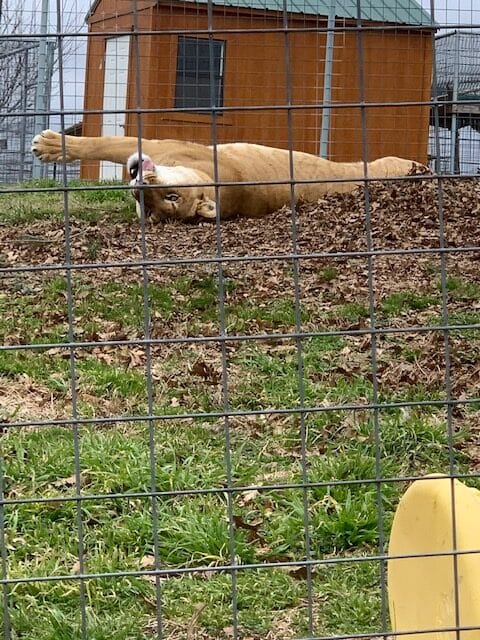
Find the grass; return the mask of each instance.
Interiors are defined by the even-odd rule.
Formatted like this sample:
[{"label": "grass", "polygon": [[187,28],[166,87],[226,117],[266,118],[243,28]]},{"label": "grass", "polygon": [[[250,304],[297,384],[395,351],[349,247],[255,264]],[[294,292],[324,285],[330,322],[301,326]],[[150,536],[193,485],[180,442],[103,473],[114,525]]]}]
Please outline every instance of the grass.
[{"label": "grass", "polygon": [[476,300],[480,299],[480,286],[476,283],[467,281],[461,278],[453,276],[449,276],[446,280],[446,289],[451,299],[457,300],[460,299],[472,299]]},{"label": "grass", "polygon": [[[368,325],[370,312],[364,296],[324,305],[320,295],[302,300],[300,317],[291,298],[245,284],[230,274],[225,283],[225,325],[227,336],[245,333],[267,335],[260,340],[215,342],[168,343],[169,338],[219,336],[218,282],[212,274],[187,271],[152,277],[146,290],[140,278],[77,273],[73,279],[73,338],[96,345],[70,351],[61,345],[70,341],[66,279],[53,271],[31,279],[12,274],[0,294],[0,333],[2,345],[36,344],[37,350],[0,349],[0,415],[6,424],[0,436],[3,476],[6,566],[9,579],[30,579],[9,585],[2,595],[8,602],[13,637],[25,640],[61,640],[81,637],[81,625],[94,640],[143,640],[156,635],[157,594],[161,592],[162,622],[166,637],[229,638],[232,634],[232,593],[235,597],[241,637],[262,639],[274,632],[286,638],[308,635],[310,622],[315,635],[378,633],[382,628],[380,565],[367,558],[378,553],[381,527],[387,540],[394,511],[406,484],[392,479],[450,470],[452,459],[461,473],[469,470],[473,423],[478,419],[478,404],[453,414],[454,432],[449,435],[443,407],[427,403],[445,398],[442,362],[438,360],[443,335],[401,333],[376,337],[378,386],[372,384],[371,337],[351,334],[275,339],[267,334],[294,332],[298,318],[310,332]],[[390,327],[409,322],[440,323],[438,271],[427,271],[432,285],[427,291],[410,288],[393,291],[376,300],[375,316]],[[127,192],[111,189],[70,192],[71,215],[90,222],[134,220]],[[0,212],[5,225],[26,225],[62,219],[63,193],[12,195],[9,206]],[[474,395],[468,373],[478,358],[478,331],[457,329],[450,336],[454,361],[454,394]],[[453,275],[447,282],[452,323],[477,323],[478,285]],[[312,572],[313,606],[309,623],[306,571],[297,565],[308,556],[318,562]],[[148,349],[124,342],[144,339],[144,303],[149,309],[149,335],[162,340]],[[318,281],[334,289],[341,270],[327,265],[319,271]],[[8,422],[54,419],[58,425],[8,427]],[[103,575],[79,581],[79,530],[84,553],[83,573]],[[228,390],[228,408],[237,413],[226,421],[215,416],[225,408],[224,385]],[[172,572],[158,581],[147,573],[157,566]],[[72,428],[72,415],[97,419]],[[53,188],[53,182],[28,184],[30,188]],[[385,404],[374,411],[367,407],[376,399]],[[241,567],[234,574],[227,568],[233,561]],[[147,421],[149,411],[164,419]],[[288,410],[303,406],[307,411],[292,414]],[[85,620],[80,615],[82,598],[85,602]],[[50,576],[62,578],[54,581],[34,580]]]},{"label": "grass", "polygon": [[412,291],[404,291],[391,294],[391,295],[384,299],[381,305],[381,311],[388,317],[395,317],[406,311],[415,310],[422,311],[438,303],[439,301],[437,296],[419,294]]},{"label": "grass", "polygon": [[[135,206],[131,195],[123,183],[106,181],[101,184],[89,181],[71,180],[69,184],[68,201],[69,216],[91,222],[96,222],[104,218],[113,217],[119,221],[130,222],[136,220]],[[21,225],[50,220],[63,220],[64,214],[64,193],[62,189],[62,183],[51,179],[30,180],[17,186],[7,185],[12,191],[4,196],[8,201],[8,207],[4,207],[0,212],[0,217],[3,222],[10,225]]]},{"label": "grass", "polygon": [[[151,468],[148,425],[130,423],[107,428],[81,427],[79,436],[83,495],[106,497],[82,502],[81,512],[86,573],[134,572],[153,563],[152,499],[134,495],[148,491],[153,473],[157,490],[166,492],[221,487],[226,481],[224,460],[225,444],[222,433],[211,424],[195,423],[160,425],[155,430],[155,466]],[[74,574],[78,556],[78,512],[74,501],[65,501],[75,493],[74,465],[75,447],[70,429],[46,427],[35,429],[10,429],[3,437],[5,492],[9,498],[63,498],[59,501],[8,506],[5,510],[9,577]],[[308,492],[312,558],[372,554],[378,541],[377,488],[368,481],[375,477],[375,449],[370,418],[360,422],[353,433],[343,434],[342,415],[336,432],[326,438],[322,422],[309,423],[309,481],[327,483]],[[220,566],[231,562],[227,499],[221,492],[196,495],[163,496],[156,500],[159,565],[165,568]],[[305,554],[303,490],[291,488],[236,493],[233,508],[237,520],[233,535],[236,562],[247,564],[302,559]],[[317,622],[322,633],[366,632],[379,622],[378,564],[357,564],[352,561],[346,578],[342,567],[317,568],[312,585],[325,606]],[[293,573],[275,569],[241,571],[238,578],[239,623],[245,633],[265,634],[282,611],[299,633],[305,624],[305,582]],[[278,482],[297,483],[301,478],[299,425],[284,425],[278,439],[273,428],[258,429],[253,440],[240,428],[231,432],[232,479],[237,486]],[[382,419],[382,476],[389,477],[410,473],[446,469],[448,450],[443,424],[420,412],[407,418],[399,411]],[[161,581],[165,620],[187,625],[199,603],[207,603],[199,622],[208,633],[215,634],[231,624],[231,578],[224,574],[204,575],[202,571]],[[92,580],[87,583],[91,634],[105,634],[110,619],[121,609],[125,624],[113,623],[110,637],[127,638],[126,629],[141,629],[154,614],[155,585],[146,578],[134,577]],[[78,630],[79,593],[75,582],[19,584],[12,592],[12,626],[26,637],[48,638],[60,619],[63,629]],[[392,510],[403,487],[396,482],[382,486],[385,527],[389,526]],[[27,621],[24,607],[36,609],[38,622]],[[313,455],[321,437],[324,441],[323,455]],[[398,460],[397,451],[409,451],[409,455]],[[351,608],[348,622],[342,613]],[[126,492],[124,498],[107,496]],[[333,480],[346,484],[327,486]],[[348,484],[358,479],[366,484]]]}]

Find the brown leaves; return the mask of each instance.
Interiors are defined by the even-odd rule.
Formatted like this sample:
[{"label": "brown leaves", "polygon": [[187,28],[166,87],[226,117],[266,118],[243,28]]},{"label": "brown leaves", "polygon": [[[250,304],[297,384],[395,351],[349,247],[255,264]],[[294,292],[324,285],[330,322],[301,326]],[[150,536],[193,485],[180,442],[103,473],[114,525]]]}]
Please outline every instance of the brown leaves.
[{"label": "brown leaves", "polygon": [[263,538],[259,532],[262,524],[262,520],[258,520],[253,522],[249,522],[240,515],[232,515],[233,521],[236,528],[245,530],[247,533],[246,537],[249,542],[253,542],[257,541],[261,542],[265,542]]},{"label": "brown leaves", "polygon": [[[71,488],[76,488],[77,484],[76,473],[64,478],[60,478],[52,483],[55,488],[63,490]],[[88,485],[90,481],[90,474],[87,470],[83,470],[79,476],[79,486],[80,488]]]},{"label": "brown leaves", "polygon": [[54,398],[54,394],[48,386],[33,380],[27,374],[21,374],[15,379],[0,376],[0,419],[5,422],[31,418],[62,418],[71,415],[71,408],[66,400]]},{"label": "brown leaves", "polygon": [[[441,312],[440,279],[440,256],[436,253],[397,255],[390,253],[372,258],[347,256],[329,257],[327,253],[366,251],[366,207],[363,187],[352,193],[334,195],[297,206],[298,236],[297,248],[300,255],[322,252],[323,257],[300,258],[298,265],[303,331],[317,331],[326,327],[350,331],[369,328],[369,265],[373,270],[372,277],[377,327],[406,327],[427,324]],[[225,290],[227,333],[277,333],[295,331],[293,260],[280,258],[292,252],[291,211],[285,207],[264,220],[240,219],[221,224],[222,252],[224,256],[281,256],[267,260],[224,263],[224,275],[233,286]],[[410,181],[374,182],[368,187],[373,248],[384,250],[438,249],[440,245],[440,212],[444,218],[446,247],[480,246],[480,180],[441,180],[429,177]],[[194,345],[152,345],[152,376],[158,388],[172,389],[172,406],[197,407],[194,390],[201,386],[216,404],[222,401],[222,364],[217,343]],[[176,264],[148,269],[149,283],[171,290],[177,310],[168,314],[152,305],[152,338],[219,335],[218,318],[202,309],[189,308],[190,292],[174,286],[176,278],[199,281],[218,278],[217,264]],[[98,285],[115,282],[135,286],[143,281],[140,267],[122,267],[73,270],[73,303],[75,310],[74,339],[88,342],[129,341],[143,338],[143,326],[131,327],[124,321],[91,316],[79,310]],[[71,239],[73,263],[91,263],[91,244],[94,240],[98,249],[96,260],[123,263],[142,259],[141,230],[137,224],[105,220],[94,224],[73,218]],[[64,260],[63,223],[51,220],[0,228],[0,246],[15,248],[2,253],[6,266],[62,264]],[[441,388],[444,369],[443,346],[417,336],[417,346],[425,351],[421,358],[405,360],[402,345],[384,344],[385,353],[379,353],[379,376],[383,388],[398,384],[422,384],[430,388]],[[147,257],[166,261],[178,258],[214,257],[217,253],[217,231],[213,224],[185,225],[178,222],[146,226]],[[10,388],[0,402],[0,411],[9,420],[27,414],[68,415],[68,390],[49,390],[38,384],[22,382],[14,396]],[[42,320],[37,327],[15,328],[14,317],[3,344],[25,344],[53,330],[67,332],[66,299],[41,310]],[[75,350],[75,358],[94,357],[107,365],[144,372],[146,351],[142,345],[128,344]],[[349,379],[370,374],[370,342],[367,338],[365,347],[353,337],[348,340],[349,351],[317,375],[332,381],[337,374]],[[453,355],[452,368],[455,392],[468,396],[480,378],[475,354],[470,347]],[[392,316],[382,312],[382,303],[395,292],[414,291],[439,300],[424,310],[404,309]],[[461,252],[447,257],[448,274],[480,286],[479,252]],[[53,276],[65,274],[61,272],[32,272],[19,280],[17,276],[5,279],[4,292],[10,299],[25,290],[42,293]],[[228,352],[228,385],[231,392],[247,375]],[[476,307],[471,295],[459,295],[449,302],[449,312],[472,312]],[[271,357],[296,357],[296,344],[275,341],[268,347]],[[58,347],[48,350],[47,356],[69,358],[70,350]],[[101,415],[120,410],[102,399]],[[165,362],[179,354],[177,368],[166,370]],[[347,306],[367,309],[367,313],[345,312]],[[229,350],[242,348],[241,342],[227,344]],[[14,304],[5,316],[18,312]],[[24,400],[35,400],[36,410]],[[271,310],[279,302],[279,313]],[[439,212],[440,190],[443,208]]]},{"label": "brown leaves", "polygon": [[220,382],[221,378],[221,367],[216,367],[209,363],[204,360],[198,360],[191,366],[191,372],[194,376],[198,376],[208,383],[216,385]]},{"label": "brown leaves", "polygon": [[[402,248],[417,246],[438,246],[439,186],[437,179],[428,178],[424,180],[401,181],[385,183],[374,182],[369,185],[370,212],[375,246]],[[363,187],[352,193],[331,195],[313,203],[306,203],[298,206],[297,216],[299,224],[299,247],[302,252],[365,250],[365,201]],[[222,248],[224,255],[262,255],[282,254],[292,249],[290,210],[286,207],[268,217],[268,224],[263,220],[241,219],[222,224]],[[89,239],[93,238],[101,253],[101,261],[122,262],[141,259],[141,232],[137,224],[102,222],[94,224],[75,219],[72,223],[72,258],[74,262],[91,262]],[[0,228],[0,246],[10,246],[15,243],[15,251],[6,251],[3,256],[4,263],[15,267],[21,264],[60,264],[65,260],[62,242],[63,226],[57,222],[41,221],[24,227]],[[208,257],[216,255],[216,232],[213,224],[187,225],[175,222],[149,226],[146,231],[147,253],[157,259]],[[477,179],[441,180],[443,206],[449,244],[478,245],[479,229],[476,223],[479,211],[480,185]],[[175,268],[164,273],[155,271],[150,274],[154,280],[171,278]],[[127,270],[116,268],[116,281],[128,277]],[[47,239],[46,243],[24,243],[26,237]],[[95,274],[96,280],[108,276],[106,270]],[[265,281],[257,281],[256,287],[265,286]],[[275,270],[273,263],[269,265],[272,275]],[[199,272],[193,265],[192,272]],[[235,271],[233,263],[229,268]]]},{"label": "brown leaves", "polygon": [[144,569],[148,570],[151,569],[155,569],[155,556],[151,555],[144,555],[141,559],[139,565],[140,569]]}]

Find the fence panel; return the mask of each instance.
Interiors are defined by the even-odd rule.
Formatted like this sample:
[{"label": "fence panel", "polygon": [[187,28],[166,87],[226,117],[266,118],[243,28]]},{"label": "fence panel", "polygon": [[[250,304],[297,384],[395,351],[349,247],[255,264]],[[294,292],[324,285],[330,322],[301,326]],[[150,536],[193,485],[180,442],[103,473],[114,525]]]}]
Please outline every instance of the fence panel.
[{"label": "fence panel", "polygon": [[[27,18],[4,2],[0,35],[0,84],[16,80],[7,104],[0,96],[0,154],[0,335],[0,622],[5,640],[185,638],[347,640],[357,638],[477,638],[480,626],[474,579],[480,544],[473,534],[478,516],[456,481],[479,488],[480,291],[477,157],[459,141],[467,111],[475,119],[477,92],[462,94],[464,66],[449,66],[445,33],[478,30],[480,16],[475,4],[397,1],[309,2],[242,0],[157,3],[149,0],[96,0],[93,5],[46,0]],[[31,131],[37,112],[35,56],[43,42],[53,51],[47,132]],[[447,495],[432,481],[424,494],[440,507],[432,514],[415,481],[439,472],[449,479]],[[32,154],[14,140],[33,137],[42,179],[31,181]],[[22,59],[30,75],[7,74]],[[409,603],[427,583],[430,591],[418,596],[417,608]],[[403,567],[412,584],[403,589]]]}]

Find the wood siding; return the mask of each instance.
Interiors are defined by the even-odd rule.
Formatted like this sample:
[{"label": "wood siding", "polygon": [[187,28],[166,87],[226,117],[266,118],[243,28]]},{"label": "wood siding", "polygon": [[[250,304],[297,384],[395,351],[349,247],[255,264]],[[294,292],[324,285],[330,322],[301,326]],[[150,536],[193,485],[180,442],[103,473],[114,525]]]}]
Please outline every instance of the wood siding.
[{"label": "wood siding", "polygon": [[[215,117],[214,127],[210,114],[161,111],[174,109],[178,36],[183,33],[195,37],[209,37],[206,33],[194,33],[208,28],[207,6],[193,3],[160,3],[154,5],[145,1],[138,12],[138,28],[152,33],[132,36],[131,56],[129,74],[128,109],[147,109],[143,114],[126,113],[126,135],[136,135],[139,128],[146,138],[175,138],[207,143],[233,141],[246,141],[297,149],[318,154],[322,111],[324,69],[326,34],[315,30],[326,26],[326,18],[291,14],[288,25],[292,30],[286,35],[282,30],[282,15],[218,7],[213,15],[214,39],[225,40],[224,105],[227,109]],[[368,159],[389,155],[409,157],[425,162],[427,157],[429,105],[384,104],[429,101],[432,58],[430,32],[390,28],[386,30],[365,30],[361,36],[363,67],[364,97],[360,93],[359,45],[357,33],[353,30],[336,32],[333,64],[331,125],[329,154],[332,160],[350,161],[363,157],[362,121],[367,125],[366,148]],[[85,110],[101,110],[103,102],[103,69],[106,37],[102,32],[129,31],[133,28],[130,0],[100,0],[90,21],[90,32],[101,34],[89,38],[85,99]],[[86,113],[84,119],[84,135],[101,135],[101,114]],[[98,162],[82,167],[83,177],[97,177]],[[380,106],[352,107],[339,106],[363,100]],[[136,71],[140,73],[140,96],[137,96]],[[260,29],[280,29],[276,32],[261,32]]]}]

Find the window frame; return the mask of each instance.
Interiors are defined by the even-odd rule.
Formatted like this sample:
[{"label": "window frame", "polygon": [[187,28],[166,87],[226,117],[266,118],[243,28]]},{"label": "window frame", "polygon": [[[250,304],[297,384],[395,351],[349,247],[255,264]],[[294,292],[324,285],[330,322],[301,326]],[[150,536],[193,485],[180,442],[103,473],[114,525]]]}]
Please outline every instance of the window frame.
[{"label": "window frame", "polygon": [[[213,77],[216,103],[212,106],[217,114],[222,114],[221,110],[224,105],[224,87],[226,40],[193,37],[180,35],[177,41],[177,56],[174,99],[174,107],[187,113],[209,115],[208,109],[212,109],[211,98],[211,85],[212,73],[210,67],[210,49],[212,45],[217,48],[219,56],[215,56],[215,48],[213,54],[215,67],[213,71]],[[196,47],[196,56],[188,56],[188,45]],[[200,55],[200,46],[205,49],[208,57]],[[208,96],[200,94],[202,88],[208,90]],[[202,62],[207,61],[207,69],[201,69]],[[193,95],[188,95],[188,88],[193,89]]]}]

